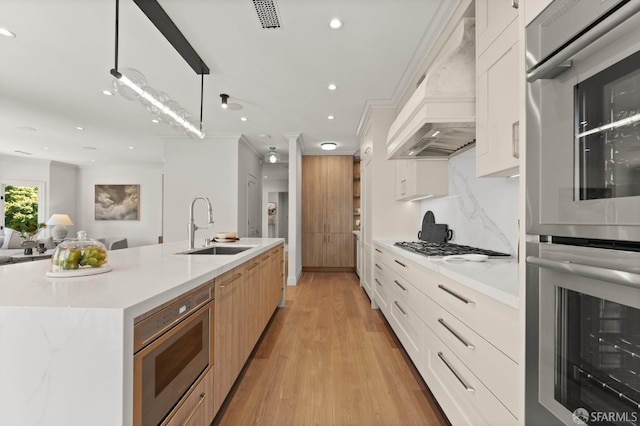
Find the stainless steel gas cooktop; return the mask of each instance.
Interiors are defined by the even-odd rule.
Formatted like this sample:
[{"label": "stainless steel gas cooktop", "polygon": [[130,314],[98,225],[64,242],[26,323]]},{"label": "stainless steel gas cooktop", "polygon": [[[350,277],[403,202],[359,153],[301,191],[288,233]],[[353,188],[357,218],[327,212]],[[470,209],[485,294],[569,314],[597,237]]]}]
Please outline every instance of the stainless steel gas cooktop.
[{"label": "stainless steel gas cooktop", "polygon": [[478,248],[450,243],[445,243],[421,241],[412,241],[408,242],[396,242],[394,245],[409,251],[431,257],[440,257],[467,254],[481,254],[489,256],[491,258],[501,258],[510,257],[510,254],[504,253]]}]

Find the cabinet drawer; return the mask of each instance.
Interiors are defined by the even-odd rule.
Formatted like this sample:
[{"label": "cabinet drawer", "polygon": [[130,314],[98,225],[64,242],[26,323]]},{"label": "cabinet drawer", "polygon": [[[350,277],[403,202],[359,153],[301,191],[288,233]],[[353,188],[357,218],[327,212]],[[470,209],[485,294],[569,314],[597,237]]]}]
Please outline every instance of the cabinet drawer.
[{"label": "cabinet drawer", "polygon": [[401,300],[400,301],[392,291],[389,295],[389,322],[406,351],[417,367],[421,362],[421,336],[423,329],[427,327],[421,322],[419,318],[411,308]]},{"label": "cabinet drawer", "polygon": [[206,384],[205,380],[201,380],[200,382],[184,400],[174,412],[163,424],[163,426],[198,426],[209,423],[212,419],[207,419],[207,405],[213,404],[212,395],[207,392]]},{"label": "cabinet drawer", "polygon": [[437,273],[425,269],[425,274],[430,274],[429,285],[424,286],[427,295],[440,306],[496,347],[514,361],[520,359],[519,340],[516,336],[520,335],[518,315],[517,310],[510,307],[457,282]]},{"label": "cabinet drawer", "polygon": [[373,288],[373,294],[376,301],[383,314],[387,317],[389,313],[388,289],[387,266],[381,261],[379,256],[374,255],[374,259]]},{"label": "cabinet drawer", "polygon": [[432,331],[428,330],[423,334],[426,340],[424,349],[425,355],[424,373],[429,387],[447,416],[452,425],[514,425],[519,424],[517,420],[480,381]]},{"label": "cabinet drawer", "polygon": [[519,417],[518,402],[518,392],[513,391],[518,388],[518,365],[480,336],[425,295],[421,300],[423,306],[420,312],[424,312],[428,319],[426,323],[443,343],[461,360],[506,407],[511,413]]}]

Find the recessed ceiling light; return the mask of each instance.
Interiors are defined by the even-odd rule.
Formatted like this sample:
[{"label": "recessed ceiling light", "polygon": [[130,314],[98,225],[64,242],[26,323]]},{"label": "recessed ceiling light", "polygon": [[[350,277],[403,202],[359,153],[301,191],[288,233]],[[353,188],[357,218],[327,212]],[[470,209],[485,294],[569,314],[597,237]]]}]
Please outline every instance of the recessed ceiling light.
[{"label": "recessed ceiling light", "polygon": [[321,144],[321,149],[327,151],[335,150],[337,146],[337,144],[333,142],[326,142]]},{"label": "recessed ceiling light", "polygon": [[241,117],[240,120],[244,122],[248,121],[247,117]]},{"label": "recessed ceiling light", "polygon": [[150,120],[154,123],[157,124],[160,122],[159,120],[154,118],[155,119]]},{"label": "recessed ceiling light", "polygon": [[328,90],[333,91],[335,91],[337,89],[337,85],[332,83],[328,85]]},{"label": "recessed ceiling light", "polygon": [[128,148],[129,150],[133,150],[136,148],[133,146],[129,146]]},{"label": "recessed ceiling light", "polygon": [[77,130],[81,131],[85,129],[84,128],[80,126],[76,126],[76,130]]},{"label": "recessed ceiling light", "polygon": [[332,115],[330,115],[327,117],[329,120],[333,120],[335,117]]},{"label": "recessed ceiling light", "polygon": [[0,27],[0,35],[8,37],[15,38],[16,37],[15,33],[14,33],[7,29],[2,27]]},{"label": "recessed ceiling light", "polygon": [[96,162],[96,160],[95,159],[91,159],[91,162]]},{"label": "recessed ceiling light", "polygon": [[44,150],[48,150],[49,148],[50,147],[45,147],[47,146],[43,147]]},{"label": "recessed ceiling light", "polygon": [[111,91],[104,89],[101,93],[106,96],[112,96],[114,95]]},{"label": "recessed ceiling light", "polygon": [[343,24],[341,20],[338,18],[332,18],[329,24],[330,28],[334,29],[338,29],[342,28]]}]

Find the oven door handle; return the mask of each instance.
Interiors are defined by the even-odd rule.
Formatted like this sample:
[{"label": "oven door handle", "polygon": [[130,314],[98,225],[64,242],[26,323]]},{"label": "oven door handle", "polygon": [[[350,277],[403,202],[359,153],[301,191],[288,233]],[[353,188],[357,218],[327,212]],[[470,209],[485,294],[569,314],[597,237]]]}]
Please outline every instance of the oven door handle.
[{"label": "oven door handle", "polygon": [[533,256],[527,256],[525,261],[529,264],[544,268],[550,269],[559,272],[582,276],[588,278],[614,283],[635,288],[640,288],[640,274],[633,273],[619,270],[598,267],[574,263],[567,261],[560,261],[545,259]]},{"label": "oven door handle", "polygon": [[527,71],[527,81],[531,83],[539,79],[548,79],[553,78],[571,66],[570,60],[573,56],[592,43],[622,23],[640,10],[640,2],[630,2],[627,6],[621,7],[619,11],[611,15],[573,42],[552,56]]}]

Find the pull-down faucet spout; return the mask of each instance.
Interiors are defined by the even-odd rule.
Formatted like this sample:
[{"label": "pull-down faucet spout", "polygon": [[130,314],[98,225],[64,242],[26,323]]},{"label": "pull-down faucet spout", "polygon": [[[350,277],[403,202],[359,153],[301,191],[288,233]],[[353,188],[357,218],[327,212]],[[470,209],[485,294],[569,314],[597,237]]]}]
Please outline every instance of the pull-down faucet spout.
[{"label": "pull-down faucet spout", "polygon": [[[188,241],[189,249],[194,249],[195,231],[199,229],[205,229],[210,227],[214,223],[213,216],[212,206],[210,200],[206,197],[200,196],[193,199],[190,205],[189,213],[188,236]],[[200,227],[195,224],[194,219],[194,203],[199,199],[203,200],[206,202],[208,210],[208,223],[206,227]]]}]

